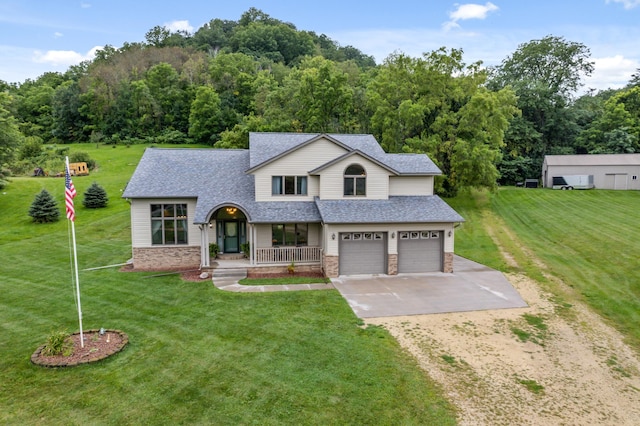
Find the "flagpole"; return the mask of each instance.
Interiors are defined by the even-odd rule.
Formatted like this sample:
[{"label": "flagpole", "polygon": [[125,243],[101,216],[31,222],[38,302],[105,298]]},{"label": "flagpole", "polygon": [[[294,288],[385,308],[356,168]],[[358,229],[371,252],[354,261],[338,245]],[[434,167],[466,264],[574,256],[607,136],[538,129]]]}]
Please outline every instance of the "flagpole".
[{"label": "flagpole", "polygon": [[[75,276],[76,292],[80,337],[81,347],[84,348],[82,313],[80,295],[80,290],[78,268],[76,243],[75,224],[75,214],[73,204],[73,197],[75,197],[75,188],[73,188],[73,194],[70,196],[70,187],[72,184],[70,179],[69,162],[68,156],[66,158],[65,183],[65,202],[67,206],[67,216],[71,222],[72,238],[73,256]],[[71,210],[71,217],[69,217],[69,210]]]},{"label": "flagpole", "polygon": [[78,269],[76,242],[75,227],[74,222],[71,222],[72,231],[73,251],[74,267],[75,273],[76,289],[76,293],[78,312],[79,325],[80,333],[80,337],[81,347],[85,348],[84,347],[83,332],[82,313],[80,297],[80,291]]}]

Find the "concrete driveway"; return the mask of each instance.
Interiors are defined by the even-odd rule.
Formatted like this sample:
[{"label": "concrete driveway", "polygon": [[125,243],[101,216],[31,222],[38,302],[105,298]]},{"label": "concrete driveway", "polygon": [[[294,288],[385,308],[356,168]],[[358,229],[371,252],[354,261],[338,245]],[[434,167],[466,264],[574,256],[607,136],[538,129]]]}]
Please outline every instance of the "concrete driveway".
[{"label": "concrete driveway", "polygon": [[483,310],[528,307],[524,301],[502,273],[480,264],[455,255],[454,262],[454,273],[401,274],[394,276],[363,275],[343,276],[332,279],[333,284],[347,301],[359,318],[367,318],[457,312]]}]

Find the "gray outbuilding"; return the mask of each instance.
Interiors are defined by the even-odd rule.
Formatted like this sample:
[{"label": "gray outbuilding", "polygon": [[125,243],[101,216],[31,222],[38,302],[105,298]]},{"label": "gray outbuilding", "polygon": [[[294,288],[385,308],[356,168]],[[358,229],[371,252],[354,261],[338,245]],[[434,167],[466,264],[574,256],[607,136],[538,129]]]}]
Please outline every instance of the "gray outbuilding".
[{"label": "gray outbuilding", "polygon": [[553,185],[553,178],[560,176],[592,175],[595,188],[602,189],[629,190],[640,190],[640,154],[588,154],[584,155],[549,155],[545,156],[542,167],[542,186],[550,189]]}]

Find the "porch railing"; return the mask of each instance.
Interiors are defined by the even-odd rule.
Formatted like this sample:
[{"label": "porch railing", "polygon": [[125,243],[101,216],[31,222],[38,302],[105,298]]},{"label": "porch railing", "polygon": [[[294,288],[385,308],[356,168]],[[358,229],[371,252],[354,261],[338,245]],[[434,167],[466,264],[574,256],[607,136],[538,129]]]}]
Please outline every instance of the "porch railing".
[{"label": "porch railing", "polygon": [[256,264],[290,264],[291,262],[298,263],[304,263],[321,262],[322,247],[307,246],[302,247],[280,247],[258,248],[256,250]]}]

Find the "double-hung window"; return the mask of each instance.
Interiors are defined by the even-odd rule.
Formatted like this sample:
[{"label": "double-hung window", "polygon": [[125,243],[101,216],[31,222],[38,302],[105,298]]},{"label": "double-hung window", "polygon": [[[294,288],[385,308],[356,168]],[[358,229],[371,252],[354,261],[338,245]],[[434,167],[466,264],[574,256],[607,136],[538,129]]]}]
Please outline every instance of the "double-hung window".
[{"label": "double-hung window", "polygon": [[187,229],[188,229],[187,216],[187,204],[151,204],[151,223],[152,245],[164,245],[187,244],[188,240]]},{"label": "double-hung window", "polygon": [[307,176],[272,176],[272,195],[307,195]]}]

